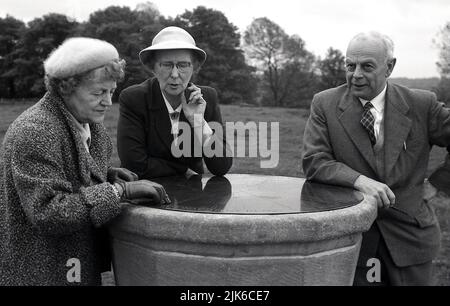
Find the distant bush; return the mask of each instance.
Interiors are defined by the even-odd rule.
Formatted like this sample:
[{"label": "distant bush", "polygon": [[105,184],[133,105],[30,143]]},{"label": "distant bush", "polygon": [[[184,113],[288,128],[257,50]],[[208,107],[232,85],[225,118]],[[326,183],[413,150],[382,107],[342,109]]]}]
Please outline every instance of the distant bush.
[{"label": "distant bush", "polygon": [[435,90],[441,80],[437,77],[433,77],[431,78],[390,78],[389,80],[394,83],[405,86],[409,88],[423,89],[428,90],[435,91]]}]

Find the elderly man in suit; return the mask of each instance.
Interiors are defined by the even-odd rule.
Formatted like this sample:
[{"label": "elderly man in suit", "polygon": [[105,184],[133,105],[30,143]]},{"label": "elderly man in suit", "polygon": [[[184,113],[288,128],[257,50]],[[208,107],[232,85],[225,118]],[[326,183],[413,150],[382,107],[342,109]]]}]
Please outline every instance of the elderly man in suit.
[{"label": "elderly man in suit", "polygon": [[346,54],[346,72],[347,84],[318,93],[313,98],[310,116],[307,122],[304,135],[304,154],[302,164],[307,179],[326,183],[352,187],[376,199],[378,206],[378,217],[368,232],[364,233],[354,283],[356,285],[371,285],[366,276],[372,266],[367,264],[370,258],[378,258],[381,264],[381,284],[392,285],[426,285],[431,283],[432,273],[432,260],[437,254],[440,243],[440,232],[435,213],[423,199],[423,188],[431,145],[446,146],[450,144],[450,111],[437,102],[434,94],[427,91],[410,89],[386,81],[394,69],[396,61],[393,55],[393,42],[389,37],[375,32],[357,34],[350,42]]}]

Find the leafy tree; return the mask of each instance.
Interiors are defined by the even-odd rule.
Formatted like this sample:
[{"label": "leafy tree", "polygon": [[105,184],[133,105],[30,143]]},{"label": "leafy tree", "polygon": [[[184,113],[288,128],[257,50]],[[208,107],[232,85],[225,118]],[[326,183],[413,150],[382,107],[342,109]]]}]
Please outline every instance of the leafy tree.
[{"label": "leafy tree", "polygon": [[152,3],[148,2],[139,4],[135,10],[132,10],[128,7],[110,6],[105,9],[97,11],[91,14],[88,21],[80,26],[78,33],[81,35],[101,39],[109,42],[116,47],[121,57],[127,61],[125,80],[119,84],[116,93],[116,97],[122,89],[134,84],[142,82],[146,77],[146,73],[139,60],[138,52],[152,43],[149,37],[152,37],[163,27],[160,22],[162,18],[158,11]]},{"label": "leafy tree", "polygon": [[321,87],[320,89],[324,89],[331,88],[344,84],[346,81],[345,58],[341,51],[330,47],[327,52],[326,57],[322,60],[318,60],[318,67],[320,71],[320,75]]},{"label": "leafy tree", "polygon": [[439,48],[439,59],[437,63],[436,63],[441,76],[441,79],[436,89],[437,96],[439,100],[444,102],[448,105],[450,105],[450,22],[447,22],[445,26],[441,30],[438,35],[437,40],[434,41],[435,45]]},{"label": "leafy tree", "polygon": [[439,59],[437,63],[437,66],[442,77],[450,78],[450,22],[447,23],[441,30],[438,34],[437,40],[434,41],[439,49]]},{"label": "leafy tree", "polygon": [[149,1],[137,4],[135,11],[136,11],[141,15],[139,16],[152,21],[157,21],[161,19],[162,19],[162,15],[160,14],[159,10],[155,4]]},{"label": "leafy tree", "polygon": [[138,54],[143,45],[140,40],[139,33],[140,27],[136,24],[138,17],[137,12],[133,11],[128,7],[110,6],[105,9],[97,11],[91,14],[87,22],[80,27],[79,34],[85,36],[101,39],[107,41],[116,47],[121,57],[125,59],[127,63],[125,79],[123,83],[119,85],[117,92],[120,92],[121,88],[142,81],[145,77],[142,71],[139,61]]},{"label": "leafy tree", "polygon": [[27,26],[21,33],[15,49],[11,55],[14,64],[12,68],[7,71],[6,75],[14,80],[17,97],[33,97],[40,96],[45,92],[44,79],[43,61],[47,58],[51,51],[63,42],[68,37],[72,35],[78,23],[68,19],[65,15],[57,14],[48,14],[41,18],[37,18],[29,22]]},{"label": "leafy tree", "polygon": [[4,18],[0,18],[0,97],[7,98],[15,97],[17,93],[15,81],[16,81],[14,77],[10,72],[13,68],[14,64],[12,54],[16,47],[21,33],[25,29],[25,25],[22,21],[18,20],[11,16],[8,15]]},{"label": "leafy tree", "polygon": [[264,82],[262,90],[264,92],[269,91],[270,97],[266,94],[263,98],[263,103],[279,106],[285,106],[300,103],[301,100],[307,98],[311,95],[312,81],[315,80],[313,71],[315,58],[313,54],[306,50],[304,41],[296,35],[292,36],[287,35],[281,27],[267,18],[256,18],[247,29],[244,36],[244,49],[250,62],[256,66],[260,73],[262,73]]},{"label": "leafy tree", "polygon": [[178,26],[188,31],[194,38],[197,45],[207,53],[207,60],[196,77],[196,82],[202,85],[208,85],[217,89],[221,103],[227,104],[244,102],[249,103],[253,103],[253,96],[256,86],[256,81],[252,76],[253,68],[246,64],[243,52],[240,48],[240,35],[237,28],[232,24],[228,20],[222,12],[200,6],[191,11],[186,11],[181,15],[177,16],[171,25]]}]

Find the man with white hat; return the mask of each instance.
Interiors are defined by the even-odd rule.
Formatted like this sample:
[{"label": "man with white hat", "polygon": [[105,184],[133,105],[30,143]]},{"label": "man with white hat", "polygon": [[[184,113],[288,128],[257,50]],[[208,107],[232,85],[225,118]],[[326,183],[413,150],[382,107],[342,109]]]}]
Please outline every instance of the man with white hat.
[{"label": "man with white hat", "polygon": [[[178,27],[171,26],[163,29],[154,38],[151,46],[142,50],[139,55],[141,63],[155,75],[142,83],[123,90],[119,98],[120,104],[120,114],[117,135],[118,152],[123,166],[135,172],[142,178],[148,178],[177,175],[184,175],[189,176],[204,173],[203,160],[211,173],[215,175],[223,175],[228,172],[232,164],[232,157],[228,157],[225,150],[227,146],[225,138],[220,136],[212,130],[212,122],[222,125],[222,119],[216,90],[210,87],[193,85],[190,81],[206,60],[206,55],[205,51],[197,47],[194,39],[188,32]],[[191,135],[195,135],[191,144],[200,143],[203,148],[215,139],[215,152],[222,152],[212,156],[190,154],[178,156],[172,150],[174,141],[179,137],[181,123],[187,123],[192,130]],[[187,149],[191,153],[196,149],[192,147]],[[200,128],[200,134],[194,132]]]}]

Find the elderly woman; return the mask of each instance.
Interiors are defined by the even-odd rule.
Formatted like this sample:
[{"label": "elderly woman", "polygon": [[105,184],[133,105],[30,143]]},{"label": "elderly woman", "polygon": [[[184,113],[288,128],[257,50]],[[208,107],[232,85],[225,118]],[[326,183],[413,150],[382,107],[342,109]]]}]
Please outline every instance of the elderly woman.
[{"label": "elderly woman", "polygon": [[106,230],[101,227],[121,213],[120,198],[146,198],[158,203],[167,201],[167,196],[161,186],[149,181],[136,181],[137,176],[129,170],[109,167],[112,144],[102,123],[106,112],[111,105],[111,97],[116,87],[116,82],[124,76],[124,61],[120,60],[116,49],[108,42],[87,38],[72,38],[67,40],[52,53],[44,63],[47,92],[41,100],[18,117],[10,126],[5,136],[0,158],[3,162],[0,169],[0,285],[66,285],[70,284],[101,285],[101,272],[110,269],[109,251]]},{"label": "elderly woman", "polygon": [[[206,53],[201,49],[197,47],[193,38],[189,33],[180,28],[171,26],[163,29],[153,38],[152,45],[140,52],[140,61],[155,75],[142,83],[128,88],[122,91],[119,98],[120,104],[120,113],[117,136],[118,153],[123,166],[137,173],[140,177],[148,178],[177,175],[185,175],[189,177],[194,174],[204,174],[203,160],[209,171],[215,175],[223,175],[228,172],[232,164],[232,159],[226,151],[227,145],[224,137],[225,133],[215,133],[212,128],[223,125],[216,90],[210,87],[194,85],[190,82],[194,74],[206,60]],[[186,154],[175,154],[174,149],[178,145],[174,142],[181,132],[182,123],[189,128],[192,141],[183,143]],[[206,155],[202,149],[209,146],[214,148],[216,154]],[[199,144],[201,150],[195,150],[195,144]]]}]

